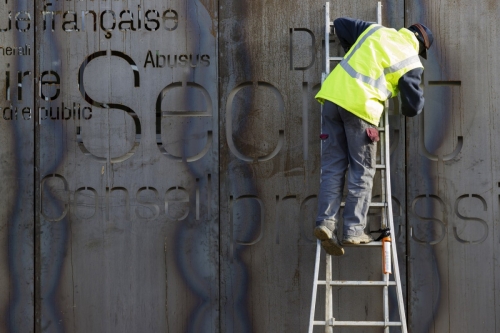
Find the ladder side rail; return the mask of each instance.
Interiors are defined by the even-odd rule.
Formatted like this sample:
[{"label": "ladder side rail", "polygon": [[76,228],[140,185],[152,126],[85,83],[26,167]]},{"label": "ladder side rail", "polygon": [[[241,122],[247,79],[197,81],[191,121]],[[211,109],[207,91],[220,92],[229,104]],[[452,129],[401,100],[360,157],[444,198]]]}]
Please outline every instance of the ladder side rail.
[{"label": "ladder side rail", "polygon": [[[390,182],[390,170],[387,156],[391,156],[388,148],[389,144],[388,127],[389,124],[385,115],[382,119],[384,131],[384,135],[381,141],[381,164],[385,164],[385,168],[381,170],[381,176],[382,184],[381,188],[382,194],[382,201],[388,205],[382,208],[381,225],[381,229],[387,228],[387,217],[392,214],[392,209],[389,209],[389,203],[392,199],[389,191],[384,189],[384,185]],[[383,281],[387,283],[383,288],[383,313],[385,326],[384,333],[391,333],[388,324],[389,320],[389,299],[388,294],[389,274],[383,274]],[[382,5],[380,0],[377,5],[377,23],[381,25],[382,23]],[[384,114],[387,115],[388,111],[388,104],[386,100],[384,104]]]},{"label": "ladder side rail", "polygon": [[346,326],[355,327],[378,327],[393,326],[397,327],[397,326],[401,327],[401,322],[387,322],[387,323],[383,321],[331,321],[333,322],[325,321],[315,321],[314,324],[317,325],[329,325],[337,327],[348,327]]},{"label": "ladder side rail", "polygon": [[[390,193],[387,191],[386,186],[387,182],[390,181],[390,172],[387,166],[387,158],[390,154],[387,148],[389,144],[389,137],[385,135],[388,131],[388,123],[385,118],[385,116],[383,116],[381,120],[381,125],[384,129],[384,134],[380,140],[381,163],[385,164],[385,169],[381,169],[381,177],[382,183],[381,190],[382,194],[381,197],[385,205],[382,209],[381,224],[381,229],[384,229],[388,227],[388,218],[393,211],[389,209]],[[383,300],[383,315],[385,324],[389,322],[389,293],[388,288],[390,279],[389,274],[384,274],[382,271],[383,280],[386,284],[383,288],[382,292]],[[384,104],[384,115],[387,114],[388,110],[387,101]],[[385,326],[384,333],[389,333],[390,331],[389,326]]]},{"label": "ladder side rail", "polygon": [[381,1],[378,1],[377,6],[377,23],[380,25],[382,25],[382,5]]},{"label": "ladder side rail", "polygon": [[[330,283],[332,279],[332,259],[330,255],[326,253],[325,256],[325,264],[326,272],[325,279],[326,283],[325,288],[325,333],[332,333],[333,330],[331,326],[326,324],[333,318],[333,303],[332,286]],[[330,9],[329,2],[326,2],[325,7],[325,27],[324,33],[325,55],[325,71],[322,78],[322,84],[330,72],[330,44],[329,46],[331,28],[330,30]],[[322,129],[323,127],[323,118],[321,113]],[[321,149],[321,157],[323,154],[323,149]]]},{"label": "ladder side rail", "polygon": [[[381,227],[382,229],[387,227],[386,223],[387,219],[387,213],[391,211],[386,210],[388,200],[387,199],[387,195],[385,186],[387,177],[387,165],[385,165],[385,168],[380,169],[381,187],[381,201],[384,205],[381,209]],[[380,137],[380,157],[381,163],[386,163],[386,137],[385,135]],[[388,132],[384,119],[381,119],[381,125],[384,129],[384,133]]]},{"label": "ladder side rail", "polygon": [[333,322],[333,302],[332,283],[331,285],[332,277],[332,255],[326,254],[326,270],[325,283],[326,281],[325,290],[326,293],[325,298],[325,316],[326,320],[325,327],[325,333],[332,333],[334,328],[326,323]]},{"label": "ladder side rail", "polygon": [[[389,200],[387,200],[388,220],[390,229],[393,234],[391,238],[391,243],[392,257],[394,270],[395,280],[399,282],[396,285],[397,298],[401,324],[402,333],[407,333],[407,329],[405,309],[404,305],[400,275],[396,244],[396,239],[394,231],[393,214],[392,205],[391,182],[390,177],[387,177],[386,190]],[[386,138],[385,143],[386,151],[389,151],[389,137],[390,133],[389,129],[388,112],[386,112],[384,117],[386,124],[385,138]],[[390,174],[390,154],[386,154],[386,171],[389,176]]]},{"label": "ladder side rail", "polygon": [[[385,163],[385,168],[381,169],[381,201],[384,203],[388,202],[386,190],[383,185],[386,184],[386,178],[389,178],[390,175],[387,171],[387,166],[386,155],[387,151],[385,142],[389,140],[389,136],[383,135],[385,136],[380,136],[380,163],[383,164]],[[387,227],[386,223],[387,219],[386,215],[392,211],[384,209],[387,207],[382,208],[381,224],[381,228],[385,228]],[[380,1],[377,4],[377,23],[382,25],[382,5]],[[384,133],[387,133],[387,124],[384,117],[382,117],[380,127],[384,128]],[[384,103],[384,112],[388,111],[387,110],[387,102]]]},{"label": "ladder side rail", "polygon": [[[386,324],[389,323],[390,322],[389,313],[389,293],[388,289],[389,281],[389,274],[387,273],[388,274],[383,274],[383,279],[386,283],[386,284],[383,288],[383,307],[384,307],[383,311],[384,317],[384,321]],[[384,333],[390,333],[388,325],[386,325],[384,331]]]},{"label": "ladder side rail", "polygon": [[[388,138],[385,134],[388,130],[387,123],[384,117],[382,117],[380,122],[380,126],[384,128],[384,134],[384,135],[380,137],[380,155],[381,163],[385,163],[385,168],[380,170],[381,184],[381,199],[384,204],[384,207],[382,207],[381,218],[381,229],[387,228],[387,219],[391,212],[388,208],[388,195],[387,191],[385,187],[386,182],[389,180],[390,176],[387,169],[387,165],[386,158],[388,154],[388,150],[386,148],[386,143],[388,143]],[[384,274],[382,270],[382,279],[386,284],[382,289],[382,310],[384,322],[389,322],[389,291],[388,293],[389,274]],[[387,112],[387,103],[384,103],[384,109],[383,113],[386,114]],[[389,333],[389,326],[385,326],[384,333]],[[382,250],[382,257],[383,255],[383,248]]]},{"label": "ladder side rail", "polygon": [[325,7],[325,28],[324,32],[325,40],[324,38],[325,48],[325,72],[327,76],[330,72],[330,47],[329,43],[330,27],[330,9],[329,2],[326,2]]},{"label": "ladder side rail", "polygon": [[311,309],[309,323],[308,333],[313,333],[314,319],[315,313],[315,309],[317,293],[318,284],[319,268],[320,264],[321,250],[320,242],[321,241],[317,240],[316,253],[315,264],[314,275],[314,279],[312,292]]},{"label": "ladder side rail", "polygon": [[[315,309],[317,294],[319,270],[320,264],[321,250],[320,241],[317,239],[316,253],[314,278],[312,294],[310,318],[309,323],[308,333],[312,333],[314,325],[318,325],[318,321],[314,321]],[[321,83],[323,83],[330,70],[329,49],[330,20],[329,6],[329,2],[326,2],[325,7],[325,28],[324,32],[325,36],[324,40],[325,50],[325,70],[322,74]],[[331,284],[329,283],[331,280],[331,257],[326,253],[326,260],[327,272],[329,269],[330,275],[330,279],[326,285],[326,312],[330,306],[328,306],[328,293],[329,295],[328,290],[331,290]],[[322,117],[323,111],[323,106],[321,106],[321,131],[323,127],[323,121]],[[323,155],[323,143],[321,140],[320,147],[320,154]],[[325,325],[325,331],[330,327]],[[333,317],[333,313],[331,313],[330,318]],[[332,301],[330,295],[330,305]],[[320,176],[322,172],[320,168]],[[327,280],[328,278],[328,272],[327,274]]]}]

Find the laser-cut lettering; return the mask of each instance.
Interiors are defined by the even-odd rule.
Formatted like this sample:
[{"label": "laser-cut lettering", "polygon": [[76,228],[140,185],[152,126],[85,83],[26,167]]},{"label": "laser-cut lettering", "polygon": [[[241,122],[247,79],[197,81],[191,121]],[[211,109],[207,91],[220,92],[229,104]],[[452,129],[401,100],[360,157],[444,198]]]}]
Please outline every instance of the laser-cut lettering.
[{"label": "laser-cut lettering", "polygon": [[[211,220],[212,188],[211,174],[206,174],[206,183],[200,178],[185,180],[181,182],[194,183],[194,187],[190,189],[182,186],[170,186],[165,192],[164,197],[160,197],[160,191],[156,187],[148,186],[143,186],[138,189],[129,189],[124,186],[105,187],[105,193],[99,193],[93,186],[82,186],[74,190],[69,188],[66,178],[59,174],[50,174],[43,177],[40,183],[41,203],[41,214],[48,221],[57,222],[72,213],[76,219],[88,220],[95,216],[98,210],[103,209],[105,219],[108,221],[118,214],[113,214],[112,211],[118,208],[121,213],[120,220],[129,220],[138,219],[144,221],[159,220],[164,222],[165,218],[171,221],[181,221],[186,219],[191,212],[195,212],[192,220]],[[161,218],[162,213],[166,215]],[[205,205],[207,209],[202,209]]]},{"label": "laser-cut lettering", "polygon": [[50,11],[47,9],[53,5],[50,3],[45,3],[44,6],[42,13],[43,19],[43,30],[45,31],[47,28],[47,21],[46,19],[48,15],[51,15],[51,20],[52,18],[51,25],[51,31],[55,31],[55,21],[54,16],[60,12]]},{"label": "laser-cut lettering", "polygon": [[[292,201],[297,201],[297,198],[298,199],[296,195],[289,195],[284,197],[280,200],[279,196],[276,196],[276,206],[275,227],[275,240],[276,244],[280,244],[280,237],[279,232],[281,228],[280,227],[283,221],[282,216],[283,209],[282,207],[285,201],[294,200]],[[298,207],[298,202],[297,202],[291,207]]]},{"label": "laser-cut lettering", "polygon": [[7,27],[5,28],[0,28],[0,32],[6,32],[11,30],[12,28],[12,13],[10,10],[8,13]]},{"label": "laser-cut lettering", "polygon": [[125,196],[125,203],[118,206],[123,207],[124,207],[125,215],[125,219],[128,220],[130,219],[130,214],[129,210],[130,206],[129,191],[124,187],[119,186],[117,187],[106,187],[106,221],[110,221],[110,213],[109,215],[111,205],[110,200],[111,194],[114,192],[121,191]]},{"label": "laser-cut lettering", "polygon": [[[173,31],[177,29],[178,25],[178,14],[175,10],[169,9],[167,9],[163,14],[162,19],[164,23],[165,30],[169,31]],[[169,25],[173,23],[173,26]]]},{"label": "laser-cut lettering", "polygon": [[[436,239],[432,240],[427,240],[418,238],[413,230],[413,226],[410,226],[410,233],[413,240],[419,243],[424,244],[428,244],[433,245],[437,244],[442,241],[445,237],[447,232],[446,224],[441,220],[435,217],[431,217],[423,216],[417,213],[416,208],[417,203],[423,199],[426,199],[427,202],[434,201],[438,203],[440,207],[440,210],[444,215],[445,205],[441,198],[436,195],[431,195],[428,194],[424,195],[418,195],[413,201],[411,207],[412,213],[417,216],[419,220],[427,222],[428,228],[432,226],[428,223],[432,221],[432,225],[436,225],[439,226],[440,233]],[[427,208],[432,211],[433,205],[427,205]],[[429,233],[435,233],[433,229],[427,229]]]},{"label": "laser-cut lettering", "polygon": [[210,64],[210,56],[206,54],[201,55],[199,54],[194,55],[192,54],[175,55],[169,54],[165,55],[161,54],[159,50],[155,50],[155,56],[153,56],[153,52],[150,50],[148,50],[144,64],[144,68],[151,66],[154,68],[163,68],[166,66],[171,68],[180,67],[185,67],[189,65],[189,67],[194,68],[198,67],[200,65],[208,67]]},{"label": "laser-cut lettering", "polygon": [[428,83],[430,86],[435,85],[455,86],[461,86],[461,81],[455,80],[450,80],[448,81],[428,81]]},{"label": "laser-cut lettering", "polygon": [[[256,196],[252,195],[243,195],[234,199],[233,200],[233,196],[230,196],[229,205],[230,218],[231,234],[232,239],[231,244],[245,245],[246,246],[254,245],[260,241],[263,236],[263,231],[264,219],[265,215],[264,204],[262,200]],[[244,240],[237,239],[234,233],[234,227],[235,219],[234,217],[236,208],[235,210],[234,206],[239,202],[241,206],[247,204],[239,211],[244,211],[244,214],[237,214],[241,217],[247,222],[249,221],[249,217],[255,212],[254,207],[249,208],[250,206],[249,202],[253,202],[251,201],[258,203],[260,210],[260,220],[258,223],[257,227],[251,226],[247,229],[247,233],[250,233],[251,238]]]},{"label": "laser-cut lettering", "polygon": [[[425,145],[425,139],[424,135],[425,131],[424,119],[425,113],[425,106],[424,108],[424,112],[420,115],[419,120],[420,126],[419,147],[419,151],[420,155],[425,157],[432,161],[437,161],[441,160],[445,161],[449,161],[455,158],[461,152],[463,145],[463,136],[457,136],[457,143],[454,149],[451,153],[440,156],[433,154],[429,151]],[[461,86],[461,81],[429,81],[429,86]]]},{"label": "laser-cut lettering", "polygon": [[208,174],[207,177],[207,220],[211,220],[212,218],[212,211],[211,207],[212,199],[211,200],[212,185],[211,174]]},{"label": "laser-cut lettering", "polygon": [[[85,59],[80,67],[78,74],[78,81],[79,89],[81,94],[87,102],[94,106],[105,109],[117,109],[125,112],[134,121],[135,131],[135,138],[134,143],[130,150],[121,156],[109,158],[111,163],[117,163],[125,161],[132,156],[140,145],[141,137],[141,124],[136,112],[129,107],[121,104],[113,103],[97,102],[87,95],[84,85],[83,79],[86,66],[94,59],[107,55],[107,51],[98,51],[90,55]],[[140,78],[137,66],[131,57],[120,51],[111,51],[111,57],[117,57],[126,61],[130,66],[134,75],[134,87],[140,87]],[[77,142],[80,149],[84,154],[100,162],[107,162],[107,158],[92,154],[86,147],[83,141],[81,127],[77,125]]]},{"label": "laser-cut lettering", "polygon": [[284,129],[278,129],[278,141],[277,145],[273,151],[266,155],[253,158],[247,156],[241,153],[236,147],[233,140],[232,119],[234,97],[244,88],[249,87],[256,89],[270,89],[276,97],[277,103],[277,108],[281,115],[284,113],[284,102],[281,94],[277,88],[266,82],[259,81],[257,82],[245,82],[239,85],[232,90],[228,97],[226,105],[226,139],[231,152],[240,159],[247,162],[257,161],[261,162],[270,160],[278,154],[282,148],[284,143]]},{"label": "laser-cut lettering", "polygon": [[457,223],[454,223],[453,228],[454,235],[457,240],[461,243],[468,244],[478,244],[484,242],[488,236],[489,231],[488,224],[483,220],[479,218],[475,217],[470,217],[462,215],[459,211],[460,202],[464,199],[469,197],[478,199],[482,203],[483,211],[487,211],[487,204],[485,199],[479,195],[475,194],[469,194],[471,195],[464,194],[457,198],[454,206],[455,214],[461,219],[468,223],[475,222],[482,226],[483,233],[481,237],[475,240],[468,240],[461,237],[457,229]]},{"label": "laser-cut lettering", "polygon": [[[145,22],[145,26],[146,30],[151,31],[155,31],[159,29],[160,25],[160,24],[159,20],[155,19],[153,19],[149,17],[151,13],[156,14],[156,18],[160,18],[160,13],[156,10],[147,10],[145,14],[146,21]],[[151,22],[154,22],[155,26],[153,28],[148,25],[150,24],[147,24]]]},{"label": "laser-cut lettering", "polygon": [[22,99],[22,86],[23,78],[27,76],[31,75],[31,71],[25,71],[24,73],[18,72],[18,101],[21,101]]},{"label": "laser-cut lettering", "polygon": [[[149,31],[158,31],[161,26],[160,19],[163,24],[165,31],[173,31],[177,29],[179,25],[179,16],[176,10],[170,9],[165,10],[160,17],[160,11],[153,9],[147,9],[144,16],[142,8],[139,3],[136,10],[124,9],[118,14],[113,9],[106,9],[99,14],[92,10],[83,10],[80,12],[81,22],[81,26],[78,25],[78,13],[70,10],[64,12],[52,10],[52,3],[45,3],[42,11],[43,31],[47,30],[47,27],[50,23],[50,31],[54,32],[56,27],[56,20],[58,27],[61,19],[61,24],[62,30],[69,33],[74,32],[86,31],[86,18],[89,13],[93,21],[93,31],[97,31],[97,25],[105,33],[105,38],[111,38],[113,32],[117,27],[119,31],[125,32],[128,31],[140,31],[144,20],[144,28]],[[30,23],[31,17],[28,12],[22,11],[15,13],[16,27],[19,31],[24,32],[28,31],[32,25]],[[0,33],[12,30],[12,12],[8,12],[8,20],[5,28],[0,28]]]},{"label": "laser-cut lettering", "polygon": [[[198,84],[193,82],[174,82],[164,87],[158,96],[156,103],[156,134],[157,146],[164,156],[171,160],[179,162],[185,161],[188,162],[193,162],[198,160],[205,156],[212,146],[213,139],[211,130],[207,131],[207,141],[203,149],[198,153],[192,156],[176,156],[168,152],[162,138],[162,119],[166,117],[176,116],[177,117],[212,117],[213,110],[212,101],[208,92],[205,88]],[[174,111],[162,111],[162,103],[166,95],[174,90],[181,90],[180,94],[186,96],[188,95],[187,90],[189,88],[202,96],[205,100],[206,110],[200,111],[191,110],[191,111],[180,110]]]},{"label": "laser-cut lettering", "polygon": [[57,106],[52,106],[44,107],[46,106],[39,107],[39,123],[46,120],[88,120],[92,118],[92,108],[87,106],[82,108],[79,103],[72,102],[72,107],[67,107],[64,102],[61,103],[61,107]]},{"label": "laser-cut lettering", "polygon": [[[18,120],[18,108],[16,107],[6,107],[4,108],[0,107],[0,112],[2,112],[3,118],[5,120]],[[22,118],[22,120],[30,120],[32,115],[32,111],[30,107],[23,107],[21,111],[20,111]]]},{"label": "laser-cut lettering", "polygon": [[[190,200],[189,197],[189,192],[185,188],[178,186],[169,188],[166,192],[165,197],[165,213],[167,216],[169,218],[176,221],[181,221],[185,219],[189,214],[190,210],[189,205]],[[184,206],[185,213],[181,215],[176,213],[179,211],[182,213],[182,206]],[[174,216],[170,215],[173,210],[174,212]],[[179,192],[184,197],[179,197]],[[179,207],[179,206],[179,202],[180,204],[185,203]],[[177,205],[170,206],[175,203]]]},{"label": "laser-cut lettering", "polygon": [[160,209],[157,204],[148,200],[141,198],[141,194],[146,192],[152,192],[155,200],[159,200],[159,193],[156,188],[145,186],[147,187],[142,187],[137,191],[136,196],[136,200],[139,205],[145,207],[154,214],[150,217],[141,215],[139,207],[136,207],[135,210],[136,216],[143,219],[152,220],[158,217],[160,213]]},{"label": "laser-cut lettering", "polygon": [[[62,204],[64,208],[60,216],[54,217],[48,216],[45,212],[44,207],[48,207],[50,202],[52,206],[56,206],[61,201],[51,200],[47,199],[48,195],[47,192],[51,191],[45,187],[46,182],[51,179],[58,180],[62,182],[63,186],[63,191],[68,194],[68,184],[65,178],[60,175],[56,174],[51,174],[42,178],[40,185],[40,202],[41,200],[40,209],[40,213],[45,220],[52,222],[56,222],[60,221],[67,215],[69,208],[68,202],[63,202]],[[53,195],[50,195],[51,199],[53,198]]]},{"label": "laser-cut lettering", "polygon": [[[15,26],[17,31],[25,33],[29,31],[31,27],[31,15],[29,12],[25,11],[19,11],[14,14]],[[12,11],[8,11],[7,16],[7,23],[5,27],[1,26],[0,27],[0,32],[7,32],[12,30]],[[2,19],[2,23],[4,22]]]},{"label": "laser-cut lettering", "polygon": [[303,82],[302,87],[302,113],[303,147],[303,157],[304,161],[307,161],[309,156],[309,149],[308,151],[309,143],[309,133],[308,129],[309,125],[309,105],[308,101],[310,97],[309,86],[308,82]]},{"label": "laser-cut lettering", "polygon": [[[316,58],[315,54],[315,46],[316,42],[314,33],[310,30],[305,28],[290,28],[290,64],[290,70],[307,70],[313,66]],[[294,45],[293,40],[294,32],[305,32],[310,36],[311,40],[311,45],[307,48],[310,53],[310,60],[308,66],[294,67]],[[305,57],[301,57],[302,59]]]},{"label": "laser-cut lettering", "polygon": [[[19,11],[21,12],[16,13],[15,17],[16,25],[16,29],[21,32],[25,32],[29,31],[31,25],[30,24],[31,20],[31,16],[28,12],[24,11]],[[25,28],[21,28],[19,23],[21,22],[26,23],[25,26]]]},{"label": "laser-cut lettering", "polygon": [[81,29],[82,31],[86,31],[86,18],[88,14],[92,14],[91,15],[93,19],[93,31],[96,31],[97,29],[97,15],[95,11],[91,10],[86,10],[88,11],[82,11],[81,14],[81,18],[82,22]]},{"label": "laser-cut lettering", "polygon": [[27,107],[24,107],[22,111],[22,115],[24,120],[30,120],[31,118],[31,108]]},{"label": "laser-cut lettering", "polygon": [[17,113],[17,108],[5,107],[7,108],[3,108],[3,119],[6,120],[17,120],[17,116],[18,112]]},{"label": "laser-cut lettering", "polygon": [[[17,74],[17,99],[18,101],[22,101],[23,95],[23,83],[25,80],[29,80],[29,76],[33,73],[30,71],[18,71]],[[10,75],[10,70],[5,71],[5,92],[6,100],[9,101],[11,100],[11,93],[10,84],[11,80]],[[7,63],[7,67],[11,66]]]},{"label": "laser-cut lettering", "polygon": [[[100,18],[100,26],[102,30],[106,32],[105,37],[109,39],[112,35],[111,32],[115,29],[116,25],[116,15],[114,11],[110,10],[105,10],[101,13]],[[107,14],[111,14],[112,22],[112,23],[111,27],[105,27],[104,25],[104,21],[105,23],[104,16]]]},{"label": "laser-cut lettering", "polygon": [[[119,24],[117,28],[121,31],[127,31],[131,30],[134,31],[138,30],[134,27],[133,12],[132,14],[130,10],[122,10],[120,13],[120,19],[122,19]],[[124,20],[123,18],[124,14],[128,14],[129,18],[129,20]],[[125,24],[129,25],[126,27],[124,27]]]},{"label": "laser-cut lettering", "polygon": [[[6,100],[9,101],[10,101],[10,71],[6,71],[5,80],[5,90]],[[7,67],[10,67],[10,65],[8,62]]]},{"label": "laser-cut lettering", "polygon": [[[314,243],[317,241],[313,234],[313,230],[315,226],[316,217],[317,209],[317,195],[310,195],[303,200],[300,205],[300,212],[299,216],[301,229],[300,227],[302,237],[310,243]],[[316,202],[310,205],[309,202],[312,200],[316,200]],[[310,215],[306,216],[306,211],[307,209]]]},{"label": "laser-cut lettering", "polygon": [[[75,216],[79,219],[89,219],[93,217],[94,217],[97,212],[99,206],[98,197],[97,191],[94,188],[90,187],[80,187],[75,191],[74,196],[74,207],[75,205],[74,212]],[[78,207],[82,207],[86,208],[90,206],[89,205],[88,203],[79,201],[79,197],[83,197],[85,198],[88,196],[84,194],[84,192],[88,192],[92,193],[93,197],[93,203],[94,209],[91,215],[85,216],[87,215],[81,214],[79,212]]]},{"label": "laser-cut lettering", "polygon": [[73,15],[73,20],[63,22],[62,29],[67,32],[75,31],[79,31],[79,29],[77,27],[77,13],[73,11],[67,11],[63,13],[63,19],[65,19],[68,14]]},{"label": "laser-cut lettering", "polygon": [[[60,93],[59,84],[60,86],[60,77],[58,73],[54,71],[50,70],[52,71],[46,71],[42,72],[39,82],[39,97],[46,101],[49,101],[57,99]],[[55,87],[56,89],[55,93],[51,96],[46,96],[44,92],[45,92],[44,86],[45,87],[46,86]],[[46,79],[46,76],[54,76],[55,78],[54,80]]]}]

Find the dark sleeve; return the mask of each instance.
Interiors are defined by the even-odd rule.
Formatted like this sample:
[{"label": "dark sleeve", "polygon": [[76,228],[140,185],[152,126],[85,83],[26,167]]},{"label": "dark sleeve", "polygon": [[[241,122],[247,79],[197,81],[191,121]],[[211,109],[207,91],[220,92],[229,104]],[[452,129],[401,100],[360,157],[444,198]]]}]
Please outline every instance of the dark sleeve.
[{"label": "dark sleeve", "polygon": [[421,80],[421,76],[423,72],[423,68],[416,68],[409,71],[399,79],[398,83],[398,87],[400,92],[401,102],[401,108],[402,114],[406,116],[411,117],[418,115],[422,110],[424,106],[424,101],[423,92],[420,86]]},{"label": "dark sleeve", "polygon": [[371,22],[368,22],[357,19],[342,17],[334,20],[335,32],[339,39],[341,45],[347,53],[350,48],[356,41],[361,34],[371,25],[375,23]]}]

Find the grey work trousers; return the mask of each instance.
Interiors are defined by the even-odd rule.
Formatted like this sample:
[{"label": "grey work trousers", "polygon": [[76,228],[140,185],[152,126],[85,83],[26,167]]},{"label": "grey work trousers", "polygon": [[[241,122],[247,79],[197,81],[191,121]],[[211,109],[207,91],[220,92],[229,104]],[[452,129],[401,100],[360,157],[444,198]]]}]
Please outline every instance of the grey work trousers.
[{"label": "grey work trousers", "polygon": [[370,203],[375,171],[377,144],[368,137],[367,128],[376,128],[377,127],[365,121],[339,106],[329,101],[324,102],[322,114],[322,133],[329,136],[322,141],[321,169],[322,167],[320,190],[318,198],[318,214],[316,220],[316,225],[324,225],[332,230],[336,230],[339,219],[339,211],[342,199],[346,173],[347,171],[347,195],[343,215],[343,234],[358,236],[362,234],[366,225],[366,219]]}]

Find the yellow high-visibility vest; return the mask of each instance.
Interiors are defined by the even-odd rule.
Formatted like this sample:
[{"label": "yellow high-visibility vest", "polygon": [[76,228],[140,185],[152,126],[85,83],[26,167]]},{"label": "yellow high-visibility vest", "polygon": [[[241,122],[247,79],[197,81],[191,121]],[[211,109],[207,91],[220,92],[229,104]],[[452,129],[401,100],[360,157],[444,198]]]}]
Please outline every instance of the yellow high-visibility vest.
[{"label": "yellow high-visibility vest", "polygon": [[383,102],[391,97],[398,96],[398,80],[407,72],[416,68],[424,68],[418,56],[419,42],[410,30],[403,28],[398,31],[375,24],[373,24],[360,35],[356,42],[346,54],[343,60],[337,65],[324,82],[320,90],[315,97],[322,105],[326,99],[336,104],[374,125],[378,125],[383,109]]}]

